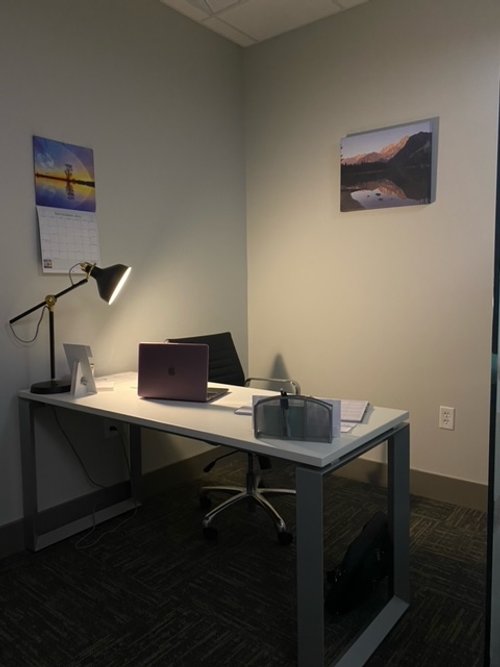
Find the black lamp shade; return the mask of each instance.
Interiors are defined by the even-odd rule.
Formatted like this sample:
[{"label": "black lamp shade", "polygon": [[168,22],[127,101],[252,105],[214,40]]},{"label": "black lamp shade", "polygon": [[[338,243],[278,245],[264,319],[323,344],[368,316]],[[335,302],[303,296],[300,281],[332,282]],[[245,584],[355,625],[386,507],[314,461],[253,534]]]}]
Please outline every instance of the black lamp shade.
[{"label": "black lamp shade", "polygon": [[131,268],[121,264],[116,264],[106,268],[101,268],[93,266],[88,274],[96,280],[99,294],[101,298],[110,304],[114,301],[127,279],[131,270]]}]

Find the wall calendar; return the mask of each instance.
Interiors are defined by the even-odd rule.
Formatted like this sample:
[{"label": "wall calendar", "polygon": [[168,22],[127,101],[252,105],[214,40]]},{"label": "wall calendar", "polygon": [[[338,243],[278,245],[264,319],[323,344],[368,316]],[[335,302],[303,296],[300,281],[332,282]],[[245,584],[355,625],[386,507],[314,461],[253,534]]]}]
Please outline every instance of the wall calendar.
[{"label": "wall calendar", "polygon": [[33,136],[33,153],[35,178],[36,207],[39,226],[42,269],[44,273],[66,273],[73,267],[81,262],[100,263],[100,255],[96,214],[95,184],[93,154],[91,149]]}]

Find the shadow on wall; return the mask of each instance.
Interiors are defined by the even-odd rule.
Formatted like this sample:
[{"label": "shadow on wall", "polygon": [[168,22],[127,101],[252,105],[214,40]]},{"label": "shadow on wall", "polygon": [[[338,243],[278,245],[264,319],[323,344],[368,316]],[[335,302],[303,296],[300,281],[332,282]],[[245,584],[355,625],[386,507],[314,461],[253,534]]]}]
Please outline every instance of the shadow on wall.
[{"label": "shadow on wall", "polygon": [[282,378],[293,379],[295,382],[300,383],[300,379],[293,377],[289,371],[285,362],[281,354],[277,354],[274,359],[272,366],[271,373],[270,377],[277,378]]}]

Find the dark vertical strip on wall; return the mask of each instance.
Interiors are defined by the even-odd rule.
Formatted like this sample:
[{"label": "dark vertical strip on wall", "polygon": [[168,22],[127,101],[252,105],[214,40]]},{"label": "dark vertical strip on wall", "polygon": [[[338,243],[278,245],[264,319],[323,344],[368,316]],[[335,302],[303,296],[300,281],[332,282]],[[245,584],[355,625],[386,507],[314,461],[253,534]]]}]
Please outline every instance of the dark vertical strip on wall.
[{"label": "dark vertical strip on wall", "polygon": [[492,333],[491,378],[490,411],[489,463],[488,482],[488,508],[487,531],[487,570],[485,616],[485,644],[484,661],[485,667],[489,667],[491,663],[492,617],[492,597],[495,593],[492,589],[493,568],[495,567],[494,558],[493,541],[496,481],[500,482],[500,480],[495,480],[495,465],[497,453],[497,439],[500,444],[500,432],[497,438],[497,431],[500,427],[497,423],[498,352],[500,297],[500,111],[499,116],[497,159],[497,181],[496,204],[494,271],[493,281],[494,291]]}]

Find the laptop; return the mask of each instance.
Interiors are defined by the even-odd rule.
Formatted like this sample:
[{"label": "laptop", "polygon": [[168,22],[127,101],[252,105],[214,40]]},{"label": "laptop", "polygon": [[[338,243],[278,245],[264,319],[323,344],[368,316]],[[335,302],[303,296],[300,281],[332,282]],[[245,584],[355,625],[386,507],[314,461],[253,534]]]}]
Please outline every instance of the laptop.
[{"label": "laptop", "polygon": [[227,393],[230,389],[223,387],[208,387],[208,376],[209,346],[204,344],[157,342],[140,342],[139,346],[138,365],[138,395],[144,398],[205,402],[212,401]]}]

